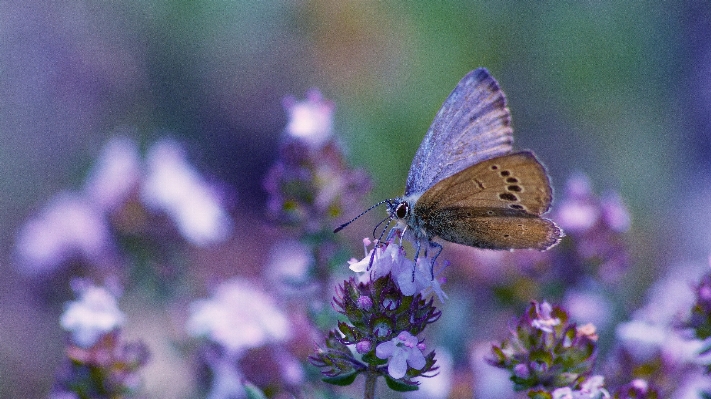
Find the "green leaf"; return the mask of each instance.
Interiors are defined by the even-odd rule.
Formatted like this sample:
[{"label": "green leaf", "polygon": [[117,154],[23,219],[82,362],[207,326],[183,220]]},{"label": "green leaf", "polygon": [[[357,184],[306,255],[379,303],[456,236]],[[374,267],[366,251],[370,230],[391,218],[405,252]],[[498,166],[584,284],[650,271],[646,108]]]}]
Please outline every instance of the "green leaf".
[{"label": "green leaf", "polygon": [[382,365],[387,363],[389,359],[381,359],[376,356],[374,350],[371,350],[370,352],[363,354],[362,359],[365,362],[369,364],[378,365]]},{"label": "green leaf", "polygon": [[540,389],[534,389],[536,390],[531,390],[527,393],[529,398],[534,399],[551,399],[552,395],[548,392],[544,390]]},{"label": "green leaf", "polygon": [[331,377],[325,377],[321,380],[332,385],[343,386],[347,386],[353,383],[359,372],[353,372],[353,373]]},{"label": "green leaf", "polygon": [[416,391],[419,389],[419,385],[410,384],[400,381],[394,379],[387,374],[384,375],[386,382],[387,386],[391,389],[398,392],[407,392]]}]

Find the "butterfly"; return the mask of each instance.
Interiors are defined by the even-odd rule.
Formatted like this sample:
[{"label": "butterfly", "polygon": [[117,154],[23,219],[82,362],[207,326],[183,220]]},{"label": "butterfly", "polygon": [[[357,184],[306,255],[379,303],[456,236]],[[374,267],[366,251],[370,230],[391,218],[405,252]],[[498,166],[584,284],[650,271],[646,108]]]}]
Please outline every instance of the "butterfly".
[{"label": "butterfly", "polygon": [[413,239],[417,248],[415,258],[419,255],[421,246],[425,245],[425,252],[434,246],[441,252],[442,246],[433,240],[438,237],[444,240],[473,247],[502,250],[527,248],[545,250],[557,244],[563,233],[554,222],[541,216],[551,207],[552,191],[546,169],[531,151],[512,152],[513,132],[505,95],[494,78],[482,67],[465,75],[444,102],[432,123],[415,155],[408,174],[404,196],[380,202],[388,204],[389,220],[397,222],[394,229]]}]

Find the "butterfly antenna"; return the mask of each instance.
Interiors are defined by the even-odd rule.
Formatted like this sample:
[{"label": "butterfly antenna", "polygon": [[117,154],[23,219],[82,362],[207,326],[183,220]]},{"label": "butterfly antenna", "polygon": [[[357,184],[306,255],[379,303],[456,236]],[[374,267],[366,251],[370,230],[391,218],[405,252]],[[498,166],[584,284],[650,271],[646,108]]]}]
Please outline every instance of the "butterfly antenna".
[{"label": "butterfly antenna", "polygon": [[364,211],[360,214],[347,222],[339,226],[335,229],[334,228],[334,233],[337,233],[351,223],[365,214],[376,207],[381,205],[385,203],[390,203],[391,199],[387,199],[377,203]]}]

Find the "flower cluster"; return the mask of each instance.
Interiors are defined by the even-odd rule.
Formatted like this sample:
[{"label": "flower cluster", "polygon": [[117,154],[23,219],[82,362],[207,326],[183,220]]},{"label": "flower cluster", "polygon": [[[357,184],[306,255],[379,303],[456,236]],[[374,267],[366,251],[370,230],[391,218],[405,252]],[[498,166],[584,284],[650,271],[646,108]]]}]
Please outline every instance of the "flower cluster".
[{"label": "flower cluster", "polygon": [[568,179],[562,199],[551,216],[565,232],[568,238],[563,240],[561,250],[570,252],[566,259],[566,269],[571,271],[568,279],[576,283],[575,275],[594,274],[603,281],[614,282],[619,280],[629,261],[623,234],[629,229],[631,221],[630,215],[620,197],[615,193],[610,193],[600,198],[594,194],[589,180],[585,175],[577,174]]},{"label": "flower cluster", "polygon": [[318,90],[311,90],[306,101],[298,102],[291,98],[285,99],[285,106],[290,116],[285,137],[281,144],[279,160],[270,170],[264,184],[269,196],[268,205],[268,212],[270,219],[279,225],[298,229],[297,235],[312,234],[332,230],[336,220],[343,217],[344,213],[370,190],[370,180],[364,171],[349,168],[343,153],[332,136],[332,122],[333,104],[323,98]]},{"label": "flower cluster", "polygon": [[510,338],[505,340],[499,345],[493,345],[490,364],[509,371],[516,390],[528,390],[529,396],[542,398],[565,397],[562,392],[590,391],[589,399],[600,397],[606,392],[601,387],[601,380],[596,377],[590,377],[595,358],[597,336],[592,325],[579,326],[569,322],[567,313],[559,307],[553,307],[546,302],[540,303],[533,302],[512,330]]},{"label": "flower cluster", "polygon": [[[366,283],[357,283],[354,279],[346,280],[339,289],[333,303],[337,310],[347,318],[349,322],[340,322],[338,328],[329,333],[325,347],[319,348],[316,354],[310,357],[311,363],[321,368],[327,382],[342,385],[351,384],[359,373],[367,373],[371,378],[383,375],[392,389],[404,391],[416,389],[417,383],[412,379],[436,370],[434,355],[434,351],[424,355],[425,345],[415,337],[424,330],[427,325],[436,321],[442,313],[433,306],[433,299],[425,300],[420,292],[413,296],[405,296],[389,274]],[[355,346],[355,353],[349,349],[349,345]]]},{"label": "flower cluster", "polygon": [[[708,339],[711,338],[711,272],[703,275],[700,282],[696,285],[694,290],[696,297],[690,313],[689,319],[684,324],[684,326],[691,329],[697,339],[705,341],[701,354],[708,354],[711,350],[711,346]],[[711,375],[711,364],[706,366],[706,373]]]},{"label": "flower cluster", "polygon": [[703,365],[709,361],[700,357],[704,347],[704,342],[698,339],[691,339],[687,331],[680,329],[687,314],[694,304],[695,299],[686,279],[678,274],[673,274],[660,279],[650,290],[648,302],[644,306],[633,313],[631,319],[616,326],[616,345],[606,365],[607,374],[610,378],[622,382],[632,381],[636,384],[628,383],[621,388],[623,391],[630,388],[635,392],[642,386],[641,381],[647,382],[645,389],[649,396],[657,394],[662,397],[682,397],[684,392],[711,390],[711,382],[703,374]]},{"label": "flower cluster", "polygon": [[31,276],[49,273],[74,258],[95,265],[105,266],[111,262],[116,248],[114,232],[129,236],[141,234],[165,236],[166,227],[161,216],[167,216],[173,229],[194,246],[202,246],[223,242],[231,232],[232,222],[216,189],[201,176],[188,162],[182,149],[175,141],[166,139],[156,142],[148,151],[145,164],[141,162],[138,146],[134,141],[124,137],[115,137],[108,142],[86,180],[82,190],[60,193],[46,205],[39,215],[28,220],[18,233],[16,249],[20,271]]},{"label": "flower cluster", "polygon": [[120,327],[124,324],[125,317],[116,305],[116,297],[108,289],[91,285],[81,280],[76,280],[73,285],[80,298],[68,304],[61,320],[62,327],[71,333],[71,338],[66,350],[67,358],[59,373],[52,389],[51,398],[75,397],[80,398],[93,398],[100,397],[123,398],[133,396],[140,386],[139,370],[148,362],[148,350],[143,343],[122,343]]},{"label": "flower cluster", "polygon": [[[249,369],[245,370],[241,364],[256,359],[281,366],[280,383],[295,385],[301,383],[303,376],[300,364],[288,353],[280,349],[254,355],[250,351],[268,347],[275,348],[289,340],[292,329],[289,319],[281,312],[272,298],[252,282],[234,277],[217,287],[212,297],[195,301],[190,305],[190,317],[187,323],[187,331],[192,337],[204,339],[205,344],[202,351],[202,360],[211,374],[208,397],[213,398],[240,397],[244,396],[248,381],[252,376]],[[251,364],[251,368],[258,368],[256,364]]]}]

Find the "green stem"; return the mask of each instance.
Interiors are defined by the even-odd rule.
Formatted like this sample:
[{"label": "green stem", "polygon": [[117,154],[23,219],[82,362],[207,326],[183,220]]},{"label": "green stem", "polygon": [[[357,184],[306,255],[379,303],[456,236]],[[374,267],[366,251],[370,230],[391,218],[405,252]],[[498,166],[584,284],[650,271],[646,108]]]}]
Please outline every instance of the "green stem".
[{"label": "green stem", "polygon": [[375,399],[375,389],[378,375],[374,366],[370,365],[368,370],[365,375],[366,377],[365,386],[364,399]]}]

